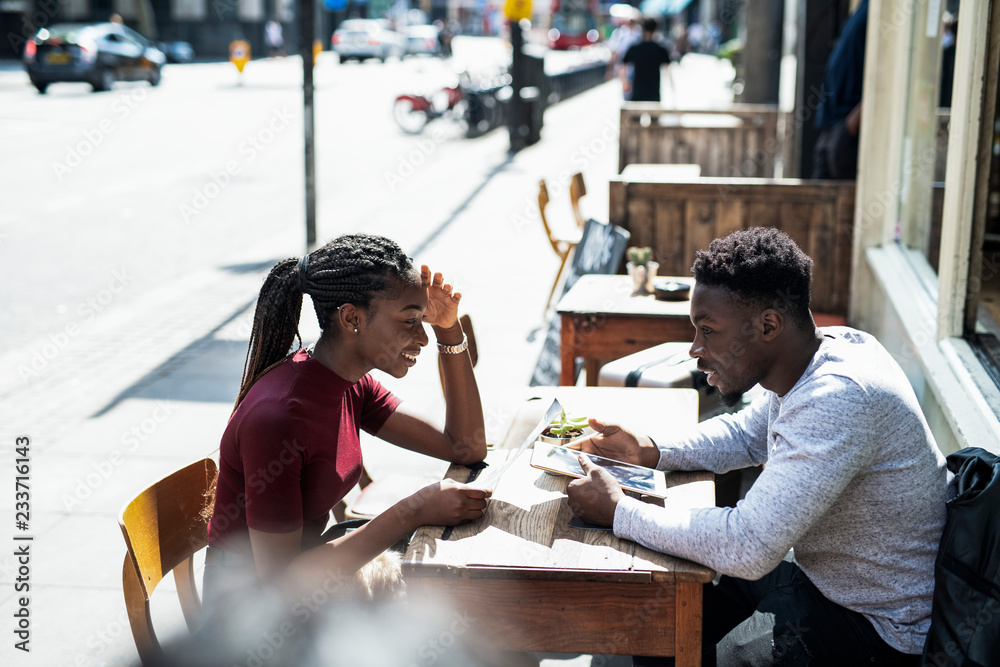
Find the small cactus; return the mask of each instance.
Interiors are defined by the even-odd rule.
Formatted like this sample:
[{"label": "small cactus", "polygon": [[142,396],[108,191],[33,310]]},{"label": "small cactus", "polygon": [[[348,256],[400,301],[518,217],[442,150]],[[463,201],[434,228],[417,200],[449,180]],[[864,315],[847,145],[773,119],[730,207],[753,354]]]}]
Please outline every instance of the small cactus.
[{"label": "small cactus", "polygon": [[652,251],[650,247],[629,247],[627,250],[628,261],[634,266],[641,266],[646,267],[652,256]]}]

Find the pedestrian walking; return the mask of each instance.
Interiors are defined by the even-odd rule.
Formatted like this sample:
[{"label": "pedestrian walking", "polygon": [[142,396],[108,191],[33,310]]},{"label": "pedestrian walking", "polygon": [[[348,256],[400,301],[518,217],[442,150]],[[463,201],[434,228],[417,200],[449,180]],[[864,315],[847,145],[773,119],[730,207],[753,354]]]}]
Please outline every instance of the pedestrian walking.
[{"label": "pedestrian walking", "polygon": [[[631,101],[661,101],[661,68],[670,64],[671,60],[668,50],[656,40],[657,22],[652,18],[646,18],[642,23],[642,36],[641,41],[631,46],[626,52],[622,62],[633,66],[631,81],[623,68],[619,73],[623,83],[623,90]],[[669,68],[667,73],[672,93],[676,91]]]},{"label": "pedestrian walking", "polygon": [[284,47],[283,30],[281,23],[272,17],[265,25],[265,40],[268,51],[270,57],[283,57],[286,55]]}]

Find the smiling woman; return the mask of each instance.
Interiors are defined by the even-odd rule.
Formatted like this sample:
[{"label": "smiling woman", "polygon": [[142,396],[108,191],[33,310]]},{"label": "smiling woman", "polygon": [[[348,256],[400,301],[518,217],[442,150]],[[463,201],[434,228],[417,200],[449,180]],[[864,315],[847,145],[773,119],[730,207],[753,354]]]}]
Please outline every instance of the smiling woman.
[{"label": "smiling woman", "polygon": [[[220,462],[210,525],[204,592],[208,605],[221,598],[230,587],[277,576],[298,588],[307,588],[314,573],[321,578],[333,571],[349,575],[423,525],[452,525],[482,517],[488,493],[446,480],[423,489],[350,533],[337,526],[326,531],[331,510],[361,478],[360,429],[400,446],[456,463],[475,463],[485,458],[484,421],[476,382],[457,313],[461,295],[425,265],[418,272],[397,244],[383,237],[359,234],[342,236],[304,257],[285,259],[274,266],[261,288],[240,393],[220,446]],[[399,407],[400,401],[368,374],[375,368],[398,378],[405,376],[429,341],[424,324],[432,326],[441,355],[445,380],[446,422],[443,430]],[[303,294],[310,294],[322,333],[314,347],[302,349],[298,329]]]}]

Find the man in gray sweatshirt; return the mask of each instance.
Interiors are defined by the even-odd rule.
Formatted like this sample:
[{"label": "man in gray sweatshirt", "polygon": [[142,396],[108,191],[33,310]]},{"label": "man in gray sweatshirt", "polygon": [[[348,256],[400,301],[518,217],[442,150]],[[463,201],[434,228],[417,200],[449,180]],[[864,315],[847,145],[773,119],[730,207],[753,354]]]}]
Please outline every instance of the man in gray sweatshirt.
[{"label": "man in gray sweatshirt", "polygon": [[897,363],[871,335],[847,327],[815,328],[808,306],[812,262],[787,235],[773,228],[749,228],[715,241],[695,258],[691,316],[696,331],[690,354],[731,406],[758,383],[767,391],[745,409],[704,422],[694,432],[678,433],[668,425],[649,436],[592,420],[596,434],[575,443],[582,451],[668,470],[710,470],[718,473],[764,464],[763,472],[737,507],[681,510],[667,498],[663,509],[625,496],[610,475],[581,458],[588,476],[569,484],[569,506],[586,521],[613,527],[615,535],[710,566],[723,576],[704,589],[704,665],[917,665],[929,625],[935,560],[944,523],[947,483],[944,458],[937,448],[911,386]]}]

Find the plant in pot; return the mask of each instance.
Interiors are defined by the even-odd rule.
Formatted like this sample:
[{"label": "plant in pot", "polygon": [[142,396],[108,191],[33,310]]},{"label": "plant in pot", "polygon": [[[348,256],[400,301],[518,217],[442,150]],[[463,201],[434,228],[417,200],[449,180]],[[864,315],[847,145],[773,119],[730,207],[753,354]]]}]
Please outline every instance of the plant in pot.
[{"label": "plant in pot", "polygon": [[567,415],[565,410],[563,409],[558,417],[551,422],[542,432],[539,439],[546,443],[564,445],[570,441],[583,435],[588,423],[588,418],[584,417],[578,418],[571,417]]},{"label": "plant in pot", "polygon": [[659,266],[657,261],[652,260],[652,249],[648,247],[628,247],[627,252],[628,261],[626,267],[633,284],[633,294],[653,294],[653,282]]}]

